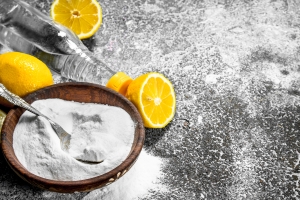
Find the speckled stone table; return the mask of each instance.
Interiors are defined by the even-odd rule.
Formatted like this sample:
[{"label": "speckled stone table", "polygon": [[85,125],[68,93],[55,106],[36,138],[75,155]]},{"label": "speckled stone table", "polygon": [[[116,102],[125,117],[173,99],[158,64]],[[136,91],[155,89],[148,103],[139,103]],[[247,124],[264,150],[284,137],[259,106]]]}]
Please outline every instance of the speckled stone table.
[{"label": "speckled stone table", "polygon": [[[177,96],[177,111],[174,119],[165,129],[146,129],[145,149],[157,156],[167,160],[163,170],[166,175],[163,181],[170,189],[167,193],[155,191],[145,199],[157,200],[172,199],[176,200],[223,199],[286,199],[290,200],[300,198],[300,47],[300,1],[295,0],[143,0],[99,0],[103,10],[103,25],[93,38],[83,41],[87,46],[113,68],[125,71],[133,77],[149,71],[157,71],[162,73],[173,82]],[[60,194],[42,191],[29,185],[12,172],[1,154],[0,159],[0,199],[81,199],[88,193]],[[47,14],[51,0],[27,0],[27,1]]]}]

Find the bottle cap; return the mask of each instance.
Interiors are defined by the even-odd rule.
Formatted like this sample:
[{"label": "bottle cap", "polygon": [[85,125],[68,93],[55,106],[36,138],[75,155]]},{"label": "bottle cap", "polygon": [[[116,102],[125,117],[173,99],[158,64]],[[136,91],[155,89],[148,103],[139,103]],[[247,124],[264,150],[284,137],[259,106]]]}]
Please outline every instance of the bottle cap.
[{"label": "bottle cap", "polygon": [[107,87],[116,91],[125,96],[126,94],[127,89],[129,85],[133,80],[133,79],[123,72],[118,72],[112,76],[108,81],[106,87]]}]

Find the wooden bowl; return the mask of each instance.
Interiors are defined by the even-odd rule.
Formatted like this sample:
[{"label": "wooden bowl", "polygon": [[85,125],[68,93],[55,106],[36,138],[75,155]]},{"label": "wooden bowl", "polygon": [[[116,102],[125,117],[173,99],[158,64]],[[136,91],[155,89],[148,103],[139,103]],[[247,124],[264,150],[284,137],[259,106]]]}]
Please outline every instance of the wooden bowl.
[{"label": "wooden bowl", "polygon": [[125,160],[118,166],[117,166],[112,170],[106,173],[93,178],[77,181],[59,181],[46,179],[30,173],[26,168],[24,168],[15,155],[13,147],[13,135],[15,127],[17,124],[20,117],[25,110],[21,108],[15,107],[9,111],[3,125],[1,143],[5,159],[14,172],[27,182],[42,189],[58,192],[67,193],[89,191],[95,189],[100,188],[112,183],[123,176],[133,165],[141,152],[144,142],[145,136],[145,132],[142,119],[136,108],[131,102],[121,95],[105,87],[94,84],[82,83],[62,83],[41,89],[25,97],[24,100],[30,103],[40,99],[57,98],[78,102],[95,103],[100,103],[120,107],[127,111],[136,124],[133,143],[131,149],[131,151]]}]

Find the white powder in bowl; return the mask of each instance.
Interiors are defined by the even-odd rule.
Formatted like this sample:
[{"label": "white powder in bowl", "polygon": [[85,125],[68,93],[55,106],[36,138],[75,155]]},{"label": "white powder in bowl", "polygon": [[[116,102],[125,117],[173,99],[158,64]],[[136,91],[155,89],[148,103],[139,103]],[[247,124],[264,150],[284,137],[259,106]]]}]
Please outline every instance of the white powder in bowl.
[{"label": "white powder in bowl", "polygon": [[[32,105],[51,119],[59,124],[68,132],[72,135],[70,145],[69,153],[62,151],[60,147],[60,141],[50,124],[46,119],[37,116],[27,111],[21,116],[14,132],[13,139],[13,148],[18,159],[25,168],[32,173],[41,177],[53,180],[58,180],[71,181],[88,179],[105,173],[116,167],[124,161],[130,152],[134,136],[134,122],[126,111],[118,107],[89,103],[82,103],[67,101],[59,99],[36,100]],[[101,164],[89,164],[81,163],[72,157],[97,157],[104,160]]]}]

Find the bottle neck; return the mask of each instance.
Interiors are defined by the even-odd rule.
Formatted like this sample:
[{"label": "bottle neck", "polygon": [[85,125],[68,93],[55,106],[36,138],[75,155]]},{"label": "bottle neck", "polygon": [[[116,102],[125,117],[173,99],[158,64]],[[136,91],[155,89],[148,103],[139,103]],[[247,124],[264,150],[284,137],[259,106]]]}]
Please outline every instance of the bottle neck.
[{"label": "bottle neck", "polygon": [[11,28],[14,33],[19,36],[24,38],[28,41],[32,43],[40,49],[48,53],[53,54],[59,55],[66,54],[64,55],[76,54],[82,49],[86,48],[85,47],[80,40],[72,31],[61,25],[53,21],[50,16],[46,15],[40,11],[21,0],[2,0],[0,3],[0,22],[3,26]]},{"label": "bottle neck", "polygon": [[80,53],[79,54],[79,55],[87,60],[91,61],[89,62],[94,62],[96,65],[101,66],[105,66],[106,70],[107,71],[111,73],[112,75],[117,73],[117,72],[113,70],[102,61],[94,55],[91,51],[87,50],[85,50]]}]

